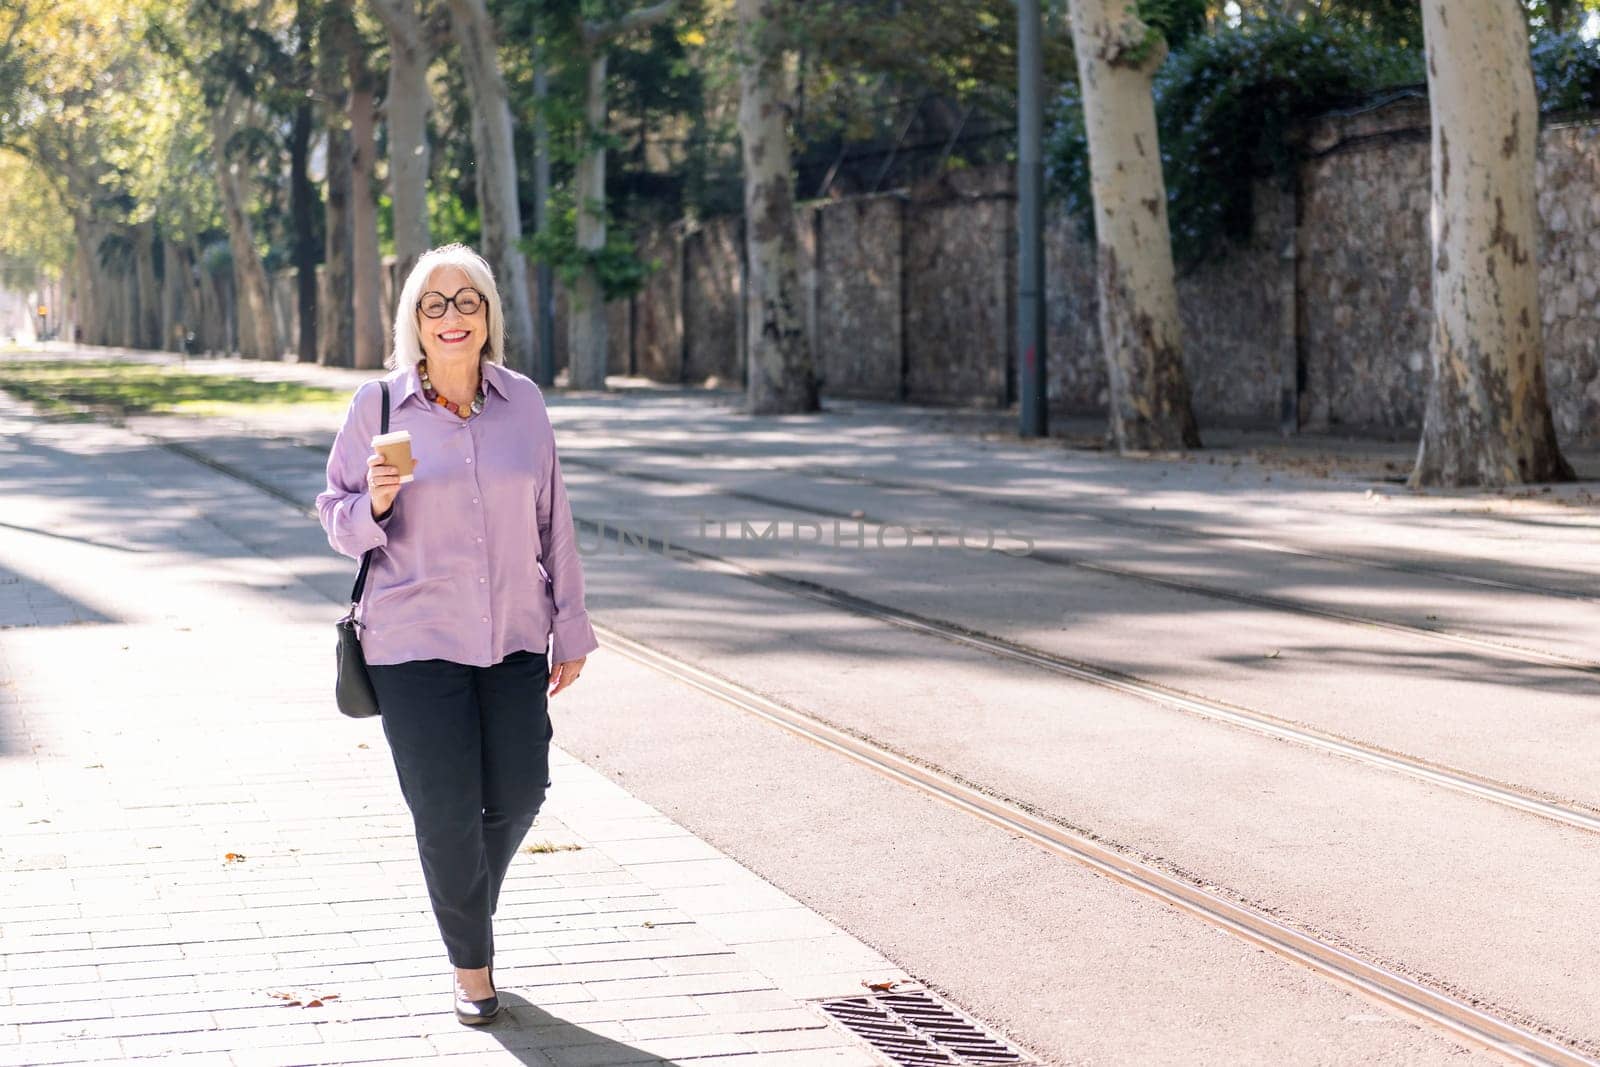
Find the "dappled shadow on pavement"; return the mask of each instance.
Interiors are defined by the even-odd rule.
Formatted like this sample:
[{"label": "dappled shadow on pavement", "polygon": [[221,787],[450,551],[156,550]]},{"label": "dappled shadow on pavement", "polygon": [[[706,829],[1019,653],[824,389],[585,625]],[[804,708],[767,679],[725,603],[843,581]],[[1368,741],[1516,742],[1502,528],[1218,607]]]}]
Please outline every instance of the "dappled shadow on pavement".
[{"label": "dappled shadow on pavement", "polygon": [[[1322,705],[1339,696],[1353,708],[1398,708],[1472,688],[1484,696],[1486,720],[1505,726],[1552,699],[1580,700],[1597,692],[1597,677],[1486,647],[1470,647],[1284,610],[1264,600],[1307,604],[1423,628],[1459,628],[1516,645],[1570,647],[1583,603],[1445,581],[1435,574],[1267,551],[1211,533],[1156,528],[1145,517],[1179,527],[1233,523],[1240,534],[1275,537],[1326,512],[1368,529],[1433,537],[1427,564],[1501,582],[1594,584],[1566,565],[1589,517],[1576,509],[1551,537],[1566,555],[1552,562],[1502,534],[1501,516],[1449,511],[1384,513],[1353,508],[1350,486],[1299,481],[1280,487],[1224,469],[1200,472],[1076,452],[1000,457],[986,446],[908,426],[884,427],[848,419],[790,417],[759,422],[692,397],[575,395],[552,400],[570,493],[580,519],[662,517],[685,528],[707,507],[785,524],[858,511],[890,523],[1000,521],[1005,504],[982,494],[1009,491],[1037,506],[1018,523],[1042,542],[1031,558],[961,551],[787,551],[788,545],[749,540],[689,546],[1034,648],[1294,718],[1306,680],[1316,678]],[[705,657],[755,660],[797,648],[842,666],[858,662],[884,623],[819,604],[773,598],[772,591],[677,565],[641,567],[606,550],[585,554],[593,610],[599,619],[645,608],[690,636]],[[235,481],[239,497],[215,500],[218,474],[153,445],[121,455],[152,474],[129,534],[134,543],[183,533],[198,506],[214,529],[268,523],[279,532],[262,553],[321,541],[308,517]],[[319,487],[331,429],[296,441],[232,431],[212,422],[199,440],[172,420],[165,428],[225,467],[242,465],[286,499],[310,501]],[[786,464],[828,466],[973,490],[967,497],[877,486],[770,468]],[[922,641],[874,649],[872,671],[893,671],[943,654],[944,645]],[[316,572],[318,588],[348,585],[349,563],[324,549],[291,561],[298,573]],[[187,552],[245,555],[236,534],[184,545]],[[1368,544],[1399,564],[1415,557],[1409,543]],[[104,487],[67,481],[52,490],[91,497]],[[618,462],[653,475],[641,480],[603,469]],[[1249,687],[1260,680],[1283,686],[1269,699]],[[1459,543],[1501,559],[1456,550],[1455,531],[1470,531]],[[699,454],[727,463],[685,463]],[[1107,523],[1100,514],[1139,521]],[[595,539],[580,527],[580,545]]]},{"label": "dappled shadow on pavement", "polygon": [[0,631],[20,628],[105,623],[118,621],[72,597],[44,581],[0,564]]},{"label": "dappled shadow on pavement", "polygon": [[21,737],[21,727],[15,716],[16,678],[12,677],[7,652],[7,632],[23,628],[38,628],[110,623],[118,621],[70,596],[50,584],[0,565],[0,759],[15,754],[16,738]]}]

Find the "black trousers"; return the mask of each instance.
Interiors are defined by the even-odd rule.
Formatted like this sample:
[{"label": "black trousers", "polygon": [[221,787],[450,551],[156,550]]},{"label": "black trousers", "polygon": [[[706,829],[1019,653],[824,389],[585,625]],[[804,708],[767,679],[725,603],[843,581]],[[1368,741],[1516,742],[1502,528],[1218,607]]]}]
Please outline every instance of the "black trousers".
[{"label": "black trousers", "polygon": [[548,749],[553,732],[547,705],[549,667],[545,654],[521,650],[488,669],[437,659],[368,667],[403,796],[413,816],[420,860],[432,908],[451,963],[460,968],[479,968],[493,964],[492,918],[509,865],[543,803],[549,783]]}]

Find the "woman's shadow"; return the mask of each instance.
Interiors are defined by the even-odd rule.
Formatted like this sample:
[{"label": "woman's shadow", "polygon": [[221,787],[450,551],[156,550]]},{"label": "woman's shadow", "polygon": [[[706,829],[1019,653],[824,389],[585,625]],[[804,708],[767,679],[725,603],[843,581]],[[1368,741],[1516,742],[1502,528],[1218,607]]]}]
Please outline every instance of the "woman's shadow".
[{"label": "woman's shadow", "polygon": [[597,1034],[579,1025],[560,1018],[516,994],[500,990],[501,1012],[492,1022],[477,1029],[500,1044],[505,1050],[530,1067],[551,1067],[551,1052],[562,1049],[565,1054],[553,1057],[557,1062],[583,1065],[587,1067],[609,1067],[613,1065],[670,1062],[660,1055],[635,1048],[620,1041]]}]

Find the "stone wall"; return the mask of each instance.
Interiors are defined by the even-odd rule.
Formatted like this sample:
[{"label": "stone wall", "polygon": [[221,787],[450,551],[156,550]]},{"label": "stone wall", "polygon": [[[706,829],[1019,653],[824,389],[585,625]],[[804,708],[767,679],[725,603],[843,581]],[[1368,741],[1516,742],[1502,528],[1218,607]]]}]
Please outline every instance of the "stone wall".
[{"label": "stone wall", "polygon": [[1300,218],[1295,251],[1303,375],[1299,417],[1307,429],[1321,430],[1342,426],[1420,429],[1428,371],[1428,340],[1431,323],[1428,214],[1431,200],[1427,102],[1415,98],[1360,116],[1323,119],[1309,129],[1308,147],[1315,155],[1300,167]]},{"label": "stone wall", "polygon": [[[1426,102],[1414,94],[1314,122],[1304,131],[1307,153],[1291,189],[1260,183],[1254,188],[1255,230],[1249,242],[1181,273],[1177,281],[1185,359],[1202,431],[1206,425],[1281,426],[1413,434],[1420,428],[1429,369],[1430,292],[1428,116]],[[1006,170],[953,172],[931,188],[809,205],[798,218],[814,350],[826,395],[992,407],[1015,401],[1015,204]],[[1541,130],[1538,171],[1541,290],[1549,382],[1558,431],[1565,440],[1592,440],[1600,429],[1600,121],[1554,123]],[[667,265],[629,305],[632,357],[639,373],[670,380],[738,382],[743,364],[740,307],[742,250],[737,219],[721,219],[683,235],[678,228],[648,236],[645,253]],[[1047,397],[1057,414],[1103,413],[1108,398],[1099,338],[1094,252],[1076,222],[1055,211],[1046,229]]]},{"label": "stone wall", "polygon": [[1046,396],[1051,410],[1074,414],[1105,412],[1108,401],[1106,367],[1100,350],[1094,248],[1082,235],[1077,220],[1054,213],[1045,227]]},{"label": "stone wall", "polygon": [[[1322,119],[1310,129],[1310,147],[1323,153],[1302,166],[1297,280],[1304,373],[1301,414],[1307,428],[1339,427],[1414,432],[1421,426],[1430,366],[1431,294],[1429,217],[1431,188],[1427,102],[1413,98],[1362,115]],[[1539,217],[1540,296],[1551,405],[1559,437],[1569,441],[1591,440],[1600,433],[1600,274],[1600,125],[1589,121],[1551,124],[1540,131],[1536,177]]]},{"label": "stone wall", "polygon": [[632,374],[633,353],[632,318],[630,300],[616,300],[608,303],[606,309],[607,333],[607,373],[618,375]]},{"label": "stone wall", "polygon": [[1600,124],[1556,125],[1541,132],[1539,168],[1539,210],[1543,225],[1540,253],[1540,290],[1549,386],[1557,435],[1568,440],[1600,437],[1600,300],[1600,138]]},{"label": "stone wall", "polygon": [[681,232],[675,227],[649,233],[640,241],[639,252],[646,262],[659,261],[659,266],[646,279],[644,289],[633,298],[634,356],[637,373],[658,381],[678,381],[683,375],[683,268]]},{"label": "stone wall", "polygon": [[903,257],[905,398],[917,402],[950,403],[995,407],[1007,404],[1007,376],[1014,339],[1015,257],[1011,247],[1016,203],[1009,195],[981,194],[925,202],[911,201],[906,207]]},{"label": "stone wall", "polygon": [[742,263],[742,226],[739,218],[723,218],[710,221],[685,235],[683,249],[682,313],[684,338],[682,380],[697,383],[714,377],[723,384],[741,381],[743,344],[740,307]]},{"label": "stone wall", "polygon": [[1177,281],[1183,351],[1196,415],[1203,425],[1277,425],[1284,407],[1285,375],[1292,410],[1296,353],[1294,283],[1292,249],[1295,201],[1287,192],[1264,182],[1253,188],[1255,227],[1249,242],[1179,274]]},{"label": "stone wall", "polygon": [[[627,374],[632,341],[627,301],[612,301],[606,307],[607,335],[607,374]],[[570,297],[568,289],[557,277],[554,281],[553,338],[554,368],[558,374],[569,366]],[[536,345],[538,326],[538,286],[535,271],[530,264],[529,286]]]},{"label": "stone wall", "polygon": [[[819,213],[808,205],[796,205],[795,220],[800,279],[802,292],[804,324],[809,353],[812,357],[819,378],[822,374],[815,343],[818,327],[816,315],[818,304],[817,296],[818,276],[818,233]],[[745,349],[749,349],[747,336],[743,341]]]},{"label": "stone wall", "polygon": [[817,249],[813,345],[824,391],[830,395],[894,400],[900,396],[903,316],[901,303],[902,197],[887,194],[828,203],[809,212]]},{"label": "stone wall", "polygon": [[[1015,204],[1006,171],[964,174],[914,191],[826,202],[804,207],[797,220],[814,350],[826,395],[960,405],[1002,406],[1015,399]],[[1250,246],[1179,280],[1187,353],[1201,417],[1259,424],[1277,416],[1282,363],[1294,350],[1284,313],[1289,300],[1276,230],[1293,202],[1263,189],[1262,236]],[[717,374],[736,381],[743,358],[736,349],[741,256],[735,219],[718,221],[684,235],[676,228],[654,232],[641,240],[642,254],[664,264],[630,305],[637,372],[666,380],[679,379],[681,352],[689,357],[687,381]],[[1093,248],[1079,236],[1075,222],[1053,217],[1046,236],[1049,401],[1057,412],[1097,412],[1105,408],[1105,370],[1099,350]]]},{"label": "stone wall", "polygon": [[[1006,404],[1014,306],[1011,234],[1014,203],[1005,188],[1010,176],[1003,173],[944,182],[910,197],[896,194],[799,206],[796,219],[806,317],[825,395],[987,405]],[[673,226],[642,236],[640,253],[664,264],[629,305],[634,360],[639,373],[664,380],[741,382],[744,363],[742,319],[742,233],[737,219],[716,219],[689,229]]]},{"label": "stone wall", "polygon": [[[1284,261],[1285,219],[1292,219],[1293,199],[1264,184],[1256,189],[1257,229],[1249,244],[1180,273],[1177,282],[1183,353],[1197,418],[1204,424],[1274,425],[1282,403],[1284,365],[1294,360],[1292,265]],[[1102,413],[1108,404],[1107,379],[1100,342],[1094,248],[1073,219],[1056,214],[1046,229],[1047,396],[1051,409],[1064,414]]]},{"label": "stone wall", "polygon": [[[1412,434],[1419,430],[1430,367],[1429,131],[1426,101],[1413,94],[1352,112],[1322,117],[1303,130],[1307,152],[1292,189],[1255,187],[1256,231],[1245,246],[1227,250],[1177,278],[1184,353],[1200,423],[1278,426],[1286,414],[1305,428]],[[1008,170],[954,171],[927,188],[801,206],[797,219],[806,312],[824,395],[990,407],[1015,402],[1015,204]],[[1540,132],[1537,174],[1541,303],[1551,401],[1558,432],[1568,442],[1600,437],[1600,120],[1550,122]],[[640,238],[641,255],[660,264],[637,296],[608,306],[609,371],[667,381],[741,383],[744,369],[742,231],[737,217],[647,231]],[[1106,377],[1099,345],[1094,253],[1076,221],[1054,212],[1046,227],[1047,394],[1051,410],[1063,414],[1102,413],[1106,404]],[[228,347],[238,306],[224,280],[197,330],[200,347]],[[293,272],[272,277],[274,320],[286,350],[297,336]],[[566,366],[567,299],[557,285],[556,364]],[[391,264],[385,275],[385,327],[396,287]]]}]

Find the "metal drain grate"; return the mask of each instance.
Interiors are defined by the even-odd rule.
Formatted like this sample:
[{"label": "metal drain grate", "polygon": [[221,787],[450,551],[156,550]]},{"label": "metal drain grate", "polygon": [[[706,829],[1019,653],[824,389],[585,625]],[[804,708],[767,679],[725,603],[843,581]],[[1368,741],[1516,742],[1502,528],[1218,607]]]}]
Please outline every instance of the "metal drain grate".
[{"label": "metal drain grate", "polygon": [[994,1038],[924,990],[825,1000],[819,1005],[830,1016],[904,1067],[934,1067],[940,1065],[1024,1064],[1031,1062],[1020,1052]]}]

